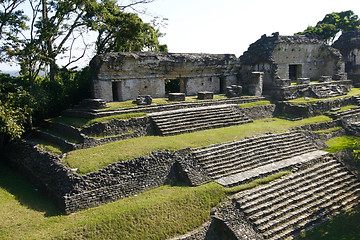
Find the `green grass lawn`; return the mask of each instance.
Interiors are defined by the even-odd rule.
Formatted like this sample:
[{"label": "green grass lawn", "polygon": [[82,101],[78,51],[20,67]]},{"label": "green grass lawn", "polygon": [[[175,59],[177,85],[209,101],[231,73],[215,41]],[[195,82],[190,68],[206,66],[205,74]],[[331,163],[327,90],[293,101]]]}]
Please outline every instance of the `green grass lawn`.
[{"label": "green grass lawn", "polygon": [[310,98],[310,100],[306,100],[302,97],[303,98],[298,98],[287,101],[288,102],[297,105],[297,104],[310,103],[319,101],[330,100],[341,99],[339,98],[347,97],[351,96],[360,95],[360,88],[352,88],[352,89],[347,95],[339,96],[328,98],[319,99],[315,98]]},{"label": "green grass lawn", "polygon": [[69,215],[61,215],[51,203],[18,175],[0,162],[0,239],[164,239],[189,232],[210,219],[210,210],[224,200],[230,194],[259,185],[264,184],[282,176],[288,172],[276,174],[249,184],[227,189],[215,183],[210,183],[197,187],[190,187],[179,185],[167,185],[141,193],[136,196],[123,199],[115,202],[85,210]]},{"label": "green grass lawn", "polygon": [[[31,185],[20,176],[0,162],[0,239],[8,240],[17,239],[164,239],[183,234],[200,226],[210,219],[210,210],[224,200],[231,194],[271,181],[288,173],[287,172],[276,174],[245,185],[227,189],[215,183],[210,183],[197,187],[190,187],[179,185],[167,185],[141,193],[135,196],[119,200],[114,202],[78,212],[68,215],[61,215],[49,201]],[[360,208],[355,208],[303,236],[304,239],[359,239],[360,227]]]},{"label": "green grass lawn", "polygon": [[354,148],[354,143],[358,143],[360,142],[360,138],[359,137],[351,136],[344,136],[340,137],[334,138],[326,142],[326,144],[329,148],[330,149],[325,149],[325,151],[332,153],[346,149],[350,149]]},{"label": "green grass lawn", "polygon": [[349,105],[347,106],[341,107],[339,110],[331,112],[332,113],[341,112],[339,111],[344,111],[348,110],[352,108],[359,107],[355,105]]},{"label": "green grass lawn", "polygon": [[174,151],[186,148],[194,148],[206,146],[217,143],[240,140],[246,137],[268,133],[284,132],[290,128],[307,124],[321,122],[332,121],[331,118],[324,116],[318,116],[297,121],[290,121],[276,118],[272,119],[264,119],[256,120],[251,123],[223,128],[213,129],[190,133],[172,136],[148,136],[115,142],[91,148],[76,150],[68,153],[63,162],[71,168],[78,168],[78,173],[83,174],[97,170],[109,164],[122,160],[127,160],[149,154],[150,152],[165,149]]},{"label": "green grass lawn", "polygon": [[239,107],[244,108],[248,108],[257,106],[261,106],[270,105],[271,103],[270,101],[266,100],[262,101],[258,101],[247,103],[242,104],[238,104]]},{"label": "green grass lawn", "polygon": [[314,240],[318,240],[322,239],[331,240],[356,240],[360,239],[360,206],[352,209],[334,218],[314,229],[310,231],[305,233],[297,239]]},{"label": "green grass lawn", "polygon": [[314,131],[316,133],[320,134],[324,134],[334,132],[339,130],[343,128],[341,127],[333,127],[335,128],[331,128],[322,130]]}]

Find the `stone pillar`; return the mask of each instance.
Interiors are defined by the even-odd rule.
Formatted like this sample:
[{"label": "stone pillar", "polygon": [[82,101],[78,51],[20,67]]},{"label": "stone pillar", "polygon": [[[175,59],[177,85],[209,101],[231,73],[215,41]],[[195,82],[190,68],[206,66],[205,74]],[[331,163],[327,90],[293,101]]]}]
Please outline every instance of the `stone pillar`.
[{"label": "stone pillar", "polygon": [[248,91],[249,95],[257,96],[261,96],[263,91],[263,72],[252,72],[250,77],[250,81],[248,83]]}]

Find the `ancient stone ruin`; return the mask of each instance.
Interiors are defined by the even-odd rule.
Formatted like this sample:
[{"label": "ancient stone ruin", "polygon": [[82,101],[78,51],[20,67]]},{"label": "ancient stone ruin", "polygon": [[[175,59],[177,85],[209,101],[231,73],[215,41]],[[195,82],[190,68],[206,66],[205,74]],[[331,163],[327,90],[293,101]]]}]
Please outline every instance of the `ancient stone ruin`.
[{"label": "ancient stone ruin", "polygon": [[177,81],[179,85],[178,91],[190,95],[195,95],[200,91],[209,91],[217,93],[224,91],[226,86],[230,85],[237,82],[237,65],[238,61],[235,55],[225,54],[185,54],[159,53],[140,52],[136,53],[111,53],[96,56],[91,62],[92,69],[95,71],[93,82],[93,90],[95,98],[102,98],[108,101],[120,101],[132,99],[136,99],[138,95],[150,95],[153,97],[166,97],[165,85],[167,81]]},{"label": "ancient stone ruin", "polygon": [[[332,95],[344,95],[350,88],[351,82],[347,81],[347,75],[345,71],[345,65],[340,51],[327,45],[321,41],[303,36],[283,36],[275,33],[271,36],[263,35],[259,40],[250,45],[249,49],[239,58],[229,54],[185,54],[144,52],[132,53],[110,53],[96,56],[91,62],[93,72],[93,90],[94,98],[101,98],[107,101],[119,101],[135,99],[140,95],[149,95],[153,97],[166,97],[168,93],[166,90],[169,83],[177,84],[178,88],[171,91],[179,93],[183,93],[188,96],[195,95],[199,92],[206,91],[217,93],[224,93],[240,96],[242,93],[255,96],[270,95],[278,99],[289,99],[303,96],[328,97]],[[343,50],[347,58],[353,60],[347,60],[348,71],[352,74],[356,74],[356,64],[357,48],[353,47],[353,50]],[[241,87],[240,95],[237,95],[236,90],[227,90],[233,85]],[[310,81],[316,81],[312,85]]]},{"label": "ancient stone ruin", "polygon": [[[295,120],[327,114],[329,121],[294,127],[285,132],[269,133],[243,137],[201,147],[187,148],[176,151],[160,150],[126,161],[117,161],[96,171],[82,175],[62,164],[62,156],[56,156],[44,151],[31,141],[11,146],[8,159],[49,197],[60,210],[67,214],[110,202],[176,181],[180,181],[189,186],[197,186],[213,181],[228,189],[287,170],[287,175],[262,186],[236,193],[211,212],[211,220],[195,231],[175,239],[292,239],[343,212],[359,204],[360,196],[359,174],[349,162],[351,158],[347,151],[334,154],[321,150],[327,148],[325,141],[337,136],[351,135],[360,136],[360,97],[346,94],[351,90],[352,81],[347,79],[344,64],[339,51],[319,41],[302,36],[281,36],[276,33],[271,36],[263,36],[249,47],[248,51],[238,59],[234,55],[150,53],[112,53],[96,56],[92,61],[94,99],[86,99],[73,109],[64,112],[63,116],[89,119],[141,113],[141,117],[133,117],[129,119],[113,119],[88,126],[76,127],[57,122],[46,122],[43,127],[51,131],[35,130],[34,136],[52,142],[70,151],[143,136],[155,136],[163,137],[225,127],[241,127],[243,131],[258,119],[264,120],[263,124],[274,121],[274,117]],[[119,108],[108,108],[105,101],[110,101],[135,100],[133,107]],[[287,100],[299,97],[313,97],[317,100],[302,104],[294,104]],[[174,92],[167,91],[167,86],[173,80],[179,88]],[[153,99],[168,96],[167,103],[154,104]],[[197,96],[196,101],[185,102],[185,96]],[[215,93],[224,93],[220,99],[214,98]],[[352,106],[346,110],[340,110],[345,106]],[[60,137],[51,133],[61,132]],[[61,138],[65,133],[70,139]]]},{"label": "ancient stone ruin", "polygon": [[355,81],[353,85],[359,86],[360,78],[360,31],[359,29],[357,30],[348,32],[344,32],[339,38],[333,45],[333,47],[339,49],[342,55],[343,59],[345,63],[345,69],[350,78]]}]

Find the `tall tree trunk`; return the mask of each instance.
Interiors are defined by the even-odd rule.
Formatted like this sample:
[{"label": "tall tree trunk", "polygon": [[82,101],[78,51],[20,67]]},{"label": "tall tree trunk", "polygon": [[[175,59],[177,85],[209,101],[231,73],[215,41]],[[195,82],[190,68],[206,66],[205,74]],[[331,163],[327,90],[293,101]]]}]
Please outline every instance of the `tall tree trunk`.
[{"label": "tall tree trunk", "polygon": [[[55,62],[55,58],[53,55],[53,40],[51,35],[49,38],[44,39],[46,48],[46,54],[49,59],[50,59],[49,68],[49,75],[50,81],[54,81],[57,69],[56,63]],[[48,23],[49,19],[48,17],[47,0],[42,0],[42,13],[43,21],[47,23]]]}]

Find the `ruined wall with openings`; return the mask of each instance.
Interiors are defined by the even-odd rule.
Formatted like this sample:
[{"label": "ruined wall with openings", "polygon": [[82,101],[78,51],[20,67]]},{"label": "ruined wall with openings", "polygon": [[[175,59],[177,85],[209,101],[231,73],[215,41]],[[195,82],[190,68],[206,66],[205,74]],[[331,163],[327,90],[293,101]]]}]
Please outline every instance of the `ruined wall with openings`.
[{"label": "ruined wall with openings", "polygon": [[179,92],[183,92],[187,95],[195,95],[200,91],[210,91],[218,93],[224,90],[226,86],[238,83],[238,60],[235,55],[229,54],[186,54],[143,52],[135,53],[111,53],[95,56],[92,60],[90,64],[93,70],[93,93],[95,98],[102,98],[108,101],[135,99],[139,95],[150,95],[153,97],[166,97],[166,81],[179,80]]}]

